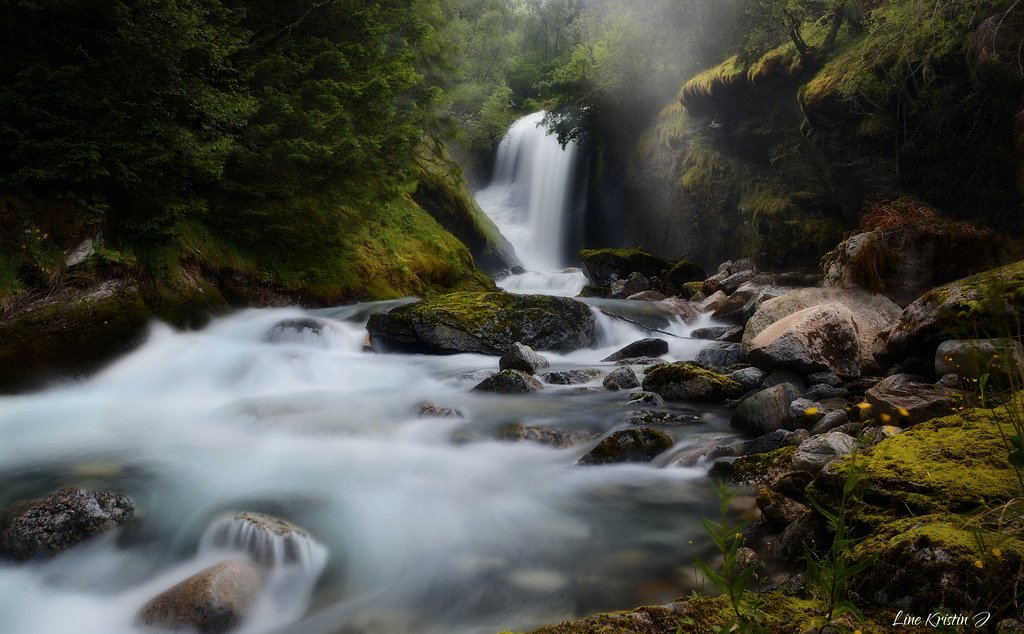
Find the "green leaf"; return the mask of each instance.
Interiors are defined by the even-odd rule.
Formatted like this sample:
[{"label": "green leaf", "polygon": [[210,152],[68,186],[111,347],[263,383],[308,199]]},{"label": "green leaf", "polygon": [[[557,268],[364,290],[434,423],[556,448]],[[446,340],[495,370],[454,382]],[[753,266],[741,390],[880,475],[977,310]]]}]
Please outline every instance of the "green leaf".
[{"label": "green leaf", "polygon": [[1015,449],[1009,453],[1008,458],[1009,461],[1012,466],[1017,469],[1024,469],[1024,450],[1019,449]]}]

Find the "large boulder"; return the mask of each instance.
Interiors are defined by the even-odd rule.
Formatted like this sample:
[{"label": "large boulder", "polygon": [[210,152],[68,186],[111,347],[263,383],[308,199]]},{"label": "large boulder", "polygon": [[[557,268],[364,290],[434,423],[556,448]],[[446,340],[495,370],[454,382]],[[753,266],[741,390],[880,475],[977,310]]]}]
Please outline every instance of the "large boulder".
[{"label": "large boulder", "polygon": [[536,353],[533,349],[516,341],[499,359],[499,367],[501,370],[512,369],[519,370],[532,375],[537,373],[541,369],[550,367],[549,361],[544,357]]},{"label": "large boulder", "polygon": [[745,388],[737,382],[722,374],[704,368],[693,363],[671,363],[653,367],[646,373],[642,384],[645,391],[657,393],[667,400],[700,401],[737,398],[745,392]]},{"label": "large boulder", "polygon": [[468,352],[501,355],[518,342],[533,349],[566,352],[592,346],[596,341],[596,328],[594,316],[586,305],[568,298],[534,295],[522,295],[500,292],[458,292],[434,297],[371,316],[367,326],[375,350],[445,354]]},{"label": "large boulder", "polygon": [[952,413],[962,400],[962,395],[956,390],[915,380],[911,375],[897,374],[886,378],[867,391],[865,395],[866,402],[871,406],[871,412],[878,417],[887,416],[895,424],[905,427]]},{"label": "large boulder", "polygon": [[799,390],[790,383],[784,383],[753,393],[740,402],[731,419],[731,425],[745,433],[753,435],[766,434],[790,426],[790,404],[799,397]]},{"label": "large boulder", "polygon": [[744,350],[749,353],[755,338],[773,324],[799,311],[825,304],[841,304],[851,312],[859,341],[859,363],[862,369],[876,366],[875,357],[884,350],[884,338],[899,318],[901,308],[884,296],[870,293],[861,289],[813,288],[802,288],[762,302],[747,323],[743,338]]},{"label": "large boulder", "polygon": [[789,315],[770,325],[753,338],[745,348],[749,362],[760,367],[789,369],[804,373],[820,371],[831,371],[841,376],[854,377],[861,373],[860,340],[852,312],[843,304],[834,303],[814,306]]},{"label": "large boulder", "polygon": [[953,374],[968,378],[979,378],[986,374],[993,378],[1010,379],[1024,367],[1024,347],[1017,340],[1008,339],[984,339],[948,340],[939,345],[936,351],[934,362],[935,372],[938,376]]},{"label": "large boulder", "polygon": [[947,339],[1018,336],[1024,313],[1024,260],[953,282],[931,290],[906,307],[890,330],[888,337],[887,351],[893,358],[903,358],[909,353],[921,351],[930,355],[938,344]]},{"label": "large boulder", "polygon": [[263,576],[259,568],[247,559],[232,559],[214,565],[201,571],[169,589],[148,602],[142,609],[139,615],[140,621],[147,626],[170,629],[190,628],[204,634],[215,634],[229,631],[241,625],[254,606],[263,586]]},{"label": "large boulder", "polygon": [[592,284],[599,286],[609,286],[615,280],[625,279],[632,273],[637,272],[648,278],[660,276],[662,272],[672,268],[673,263],[638,249],[609,248],[607,249],[585,249],[580,252],[581,266],[584,274]]},{"label": "large boulder", "polygon": [[616,431],[605,438],[579,460],[578,465],[597,465],[628,462],[649,462],[658,455],[670,448],[675,443],[668,434],[649,427],[641,427]]},{"label": "large boulder", "polygon": [[33,501],[11,510],[5,519],[0,520],[0,555],[19,560],[55,555],[90,538],[125,524],[133,518],[135,509],[132,501],[124,495],[106,491],[94,491],[71,487],[61,489],[46,498]]}]

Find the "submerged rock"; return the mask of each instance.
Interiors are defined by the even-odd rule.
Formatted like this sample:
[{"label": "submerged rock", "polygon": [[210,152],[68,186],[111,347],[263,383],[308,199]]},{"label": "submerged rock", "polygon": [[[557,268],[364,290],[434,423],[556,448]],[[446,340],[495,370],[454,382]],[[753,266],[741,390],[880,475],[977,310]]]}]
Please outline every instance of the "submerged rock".
[{"label": "submerged rock", "polygon": [[742,385],[722,374],[701,367],[693,363],[671,363],[653,367],[647,372],[643,381],[643,390],[657,393],[667,400],[700,401],[736,398],[746,392]]},{"label": "submerged rock", "polygon": [[264,341],[271,343],[290,343],[301,342],[310,337],[316,337],[322,334],[325,327],[324,323],[312,318],[285,319],[277,323],[268,330],[264,336]]},{"label": "submerged rock", "polygon": [[630,424],[637,425],[683,426],[684,425],[692,425],[701,423],[701,419],[697,416],[693,415],[682,415],[664,411],[650,410],[639,410],[631,414],[629,420]]},{"label": "submerged rock", "polygon": [[583,431],[569,431],[546,426],[530,426],[514,423],[503,428],[500,433],[501,438],[508,440],[521,441],[532,441],[558,448],[567,448],[577,446],[592,441],[597,434]]},{"label": "submerged rock", "polygon": [[462,413],[458,410],[454,408],[446,407],[430,402],[425,402],[418,405],[418,417],[429,417],[448,418],[446,417],[462,418]]},{"label": "submerged rock", "polygon": [[650,392],[642,391],[630,395],[625,406],[632,408],[653,407],[662,407],[665,403],[663,398],[657,394]]},{"label": "submerged rock", "polygon": [[484,380],[472,389],[478,391],[510,394],[515,393],[525,393],[536,392],[544,389],[542,384],[530,375],[519,370],[503,370]]},{"label": "submerged rock", "polygon": [[26,503],[13,511],[7,520],[0,523],[0,555],[19,560],[55,555],[90,538],[125,524],[133,518],[135,509],[133,502],[122,494],[105,491],[94,491],[71,487],[61,489],[46,498]]},{"label": "submerged rock", "polygon": [[605,438],[579,460],[577,464],[584,465],[598,465],[614,463],[635,462],[649,462],[674,444],[672,438],[665,433],[649,427],[619,430]]},{"label": "submerged rock", "polygon": [[596,344],[596,322],[588,306],[568,298],[534,295],[521,295],[499,292],[460,292],[437,296],[372,316],[367,325],[375,350],[445,354],[468,352],[501,355],[518,342],[537,350],[568,352]]},{"label": "submerged rock", "polygon": [[499,369],[504,370],[513,369],[522,371],[532,375],[537,373],[538,370],[549,367],[550,363],[546,358],[536,353],[533,349],[516,341],[499,359]]},{"label": "submerged rock", "polygon": [[256,563],[266,568],[298,565],[318,576],[326,561],[326,551],[303,528],[271,515],[254,512],[239,512],[220,517],[212,523],[203,539],[203,549],[224,549],[244,552]]},{"label": "submerged rock", "polygon": [[172,629],[192,628],[203,634],[217,634],[229,631],[241,625],[254,606],[263,586],[263,576],[259,568],[249,560],[231,559],[214,565],[197,573],[154,598],[143,607],[139,615],[140,622],[148,626]]},{"label": "submerged rock", "polygon": [[546,373],[542,377],[545,383],[556,385],[576,385],[588,383],[601,377],[601,371],[597,370],[571,370]]}]

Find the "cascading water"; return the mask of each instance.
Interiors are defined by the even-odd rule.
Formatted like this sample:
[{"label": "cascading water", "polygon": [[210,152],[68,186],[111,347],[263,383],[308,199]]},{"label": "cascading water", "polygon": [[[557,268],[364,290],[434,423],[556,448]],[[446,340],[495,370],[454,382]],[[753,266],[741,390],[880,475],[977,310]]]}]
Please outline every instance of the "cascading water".
[{"label": "cascading water", "polygon": [[487,187],[476,194],[476,200],[515,249],[528,273],[506,278],[500,285],[507,290],[521,292],[544,292],[550,294],[577,295],[586,280],[579,271],[563,271],[570,262],[566,252],[566,237],[572,214],[579,206],[580,201],[575,198],[577,143],[569,142],[563,149],[554,134],[549,134],[542,123],[545,113],[541,111],[521,118],[513,124],[499,146],[493,180]]},{"label": "cascading water", "polygon": [[[4,634],[144,632],[136,617],[144,604],[171,586],[224,558],[252,554],[265,569],[266,587],[242,632],[430,634],[490,632],[553,622],[588,612],[670,600],[686,591],[700,523],[714,508],[702,469],[648,465],[574,466],[588,446],[566,449],[503,440],[503,430],[514,423],[598,434],[627,423],[624,394],[600,389],[600,378],[582,386],[551,386],[531,397],[482,394],[469,390],[479,379],[463,375],[495,367],[495,358],[466,354],[444,357],[362,353],[366,315],[391,303],[310,311],[287,309],[245,311],[217,320],[202,331],[181,333],[156,325],[145,344],[92,379],[31,394],[0,398],[0,507],[68,485],[120,491],[134,498],[139,513],[129,529],[105,534],[49,560],[15,564],[0,561],[0,612]],[[598,360],[648,332],[600,313],[601,346],[564,355],[548,354],[554,370],[615,367]],[[674,411],[702,417],[705,424],[667,429],[682,445],[730,433],[723,407],[677,406]],[[256,530],[260,512],[294,523],[314,538],[290,542],[273,529]],[[426,399],[461,410],[463,418],[419,418],[417,405]],[[674,338],[669,358],[694,358],[698,342]],[[661,328],[684,336],[692,327],[668,320]]]}]

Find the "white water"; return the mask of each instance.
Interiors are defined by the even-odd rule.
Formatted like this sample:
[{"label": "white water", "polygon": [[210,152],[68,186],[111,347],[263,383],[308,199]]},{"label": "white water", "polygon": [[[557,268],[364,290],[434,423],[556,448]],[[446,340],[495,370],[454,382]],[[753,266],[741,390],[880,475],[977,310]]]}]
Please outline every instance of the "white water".
[{"label": "white water", "polygon": [[[44,562],[0,565],[0,629],[7,634],[142,632],[134,617],[148,599],[222,557],[203,537],[226,511],[268,512],[307,529],[324,549],[296,583],[270,583],[255,615],[241,631],[427,633],[490,632],[556,621],[590,611],[668,600],[684,592],[694,553],[688,541],[700,533],[698,518],[712,513],[702,470],[630,465],[584,468],[572,464],[588,447],[559,450],[531,443],[500,442],[496,431],[512,421],[602,432],[626,424],[625,393],[580,393],[577,386],[549,386],[541,395],[504,397],[470,392],[476,381],[457,378],[463,373],[497,366],[494,357],[381,355],[360,352],[366,310],[344,308],[306,313],[293,309],[246,311],[216,321],[203,331],[182,333],[157,325],[144,345],[88,381],[0,400],[0,506],[68,484],[123,491],[136,501],[137,517],[129,530],[111,533]],[[597,362],[618,347],[648,334],[632,325],[600,314],[601,347],[550,357],[555,369],[614,366]],[[311,331],[272,343],[265,336],[278,321],[313,316],[327,324],[318,336]],[[722,410],[676,409],[705,416],[706,425],[670,430],[681,441],[728,430]],[[414,414],[424,399],[461,409],[463,419],[420,419]],[[700,343],[674,339],[670,358],[693,358]],[[691,329],[675,321],[666,328],[684,335]],[[355,323],[326,318],[358,315]]]},{"label": "white water", "polygon": [[545,114],[541,111],[524,117],[515,122],[499,145],[493,180],[487,187],[476,194],[476,200],[515,249],[528,274],[508,277],[498,284],[511,292],[531,293],[542,292],[572,297],[580,292],[586,280],[578,270],[564,270],[570,263],[565,254],[565,237],[571,214],[578,204],[573,192],[577,145],[570,141],[563,150],[555,135],[548,134],[541,122]]}]

